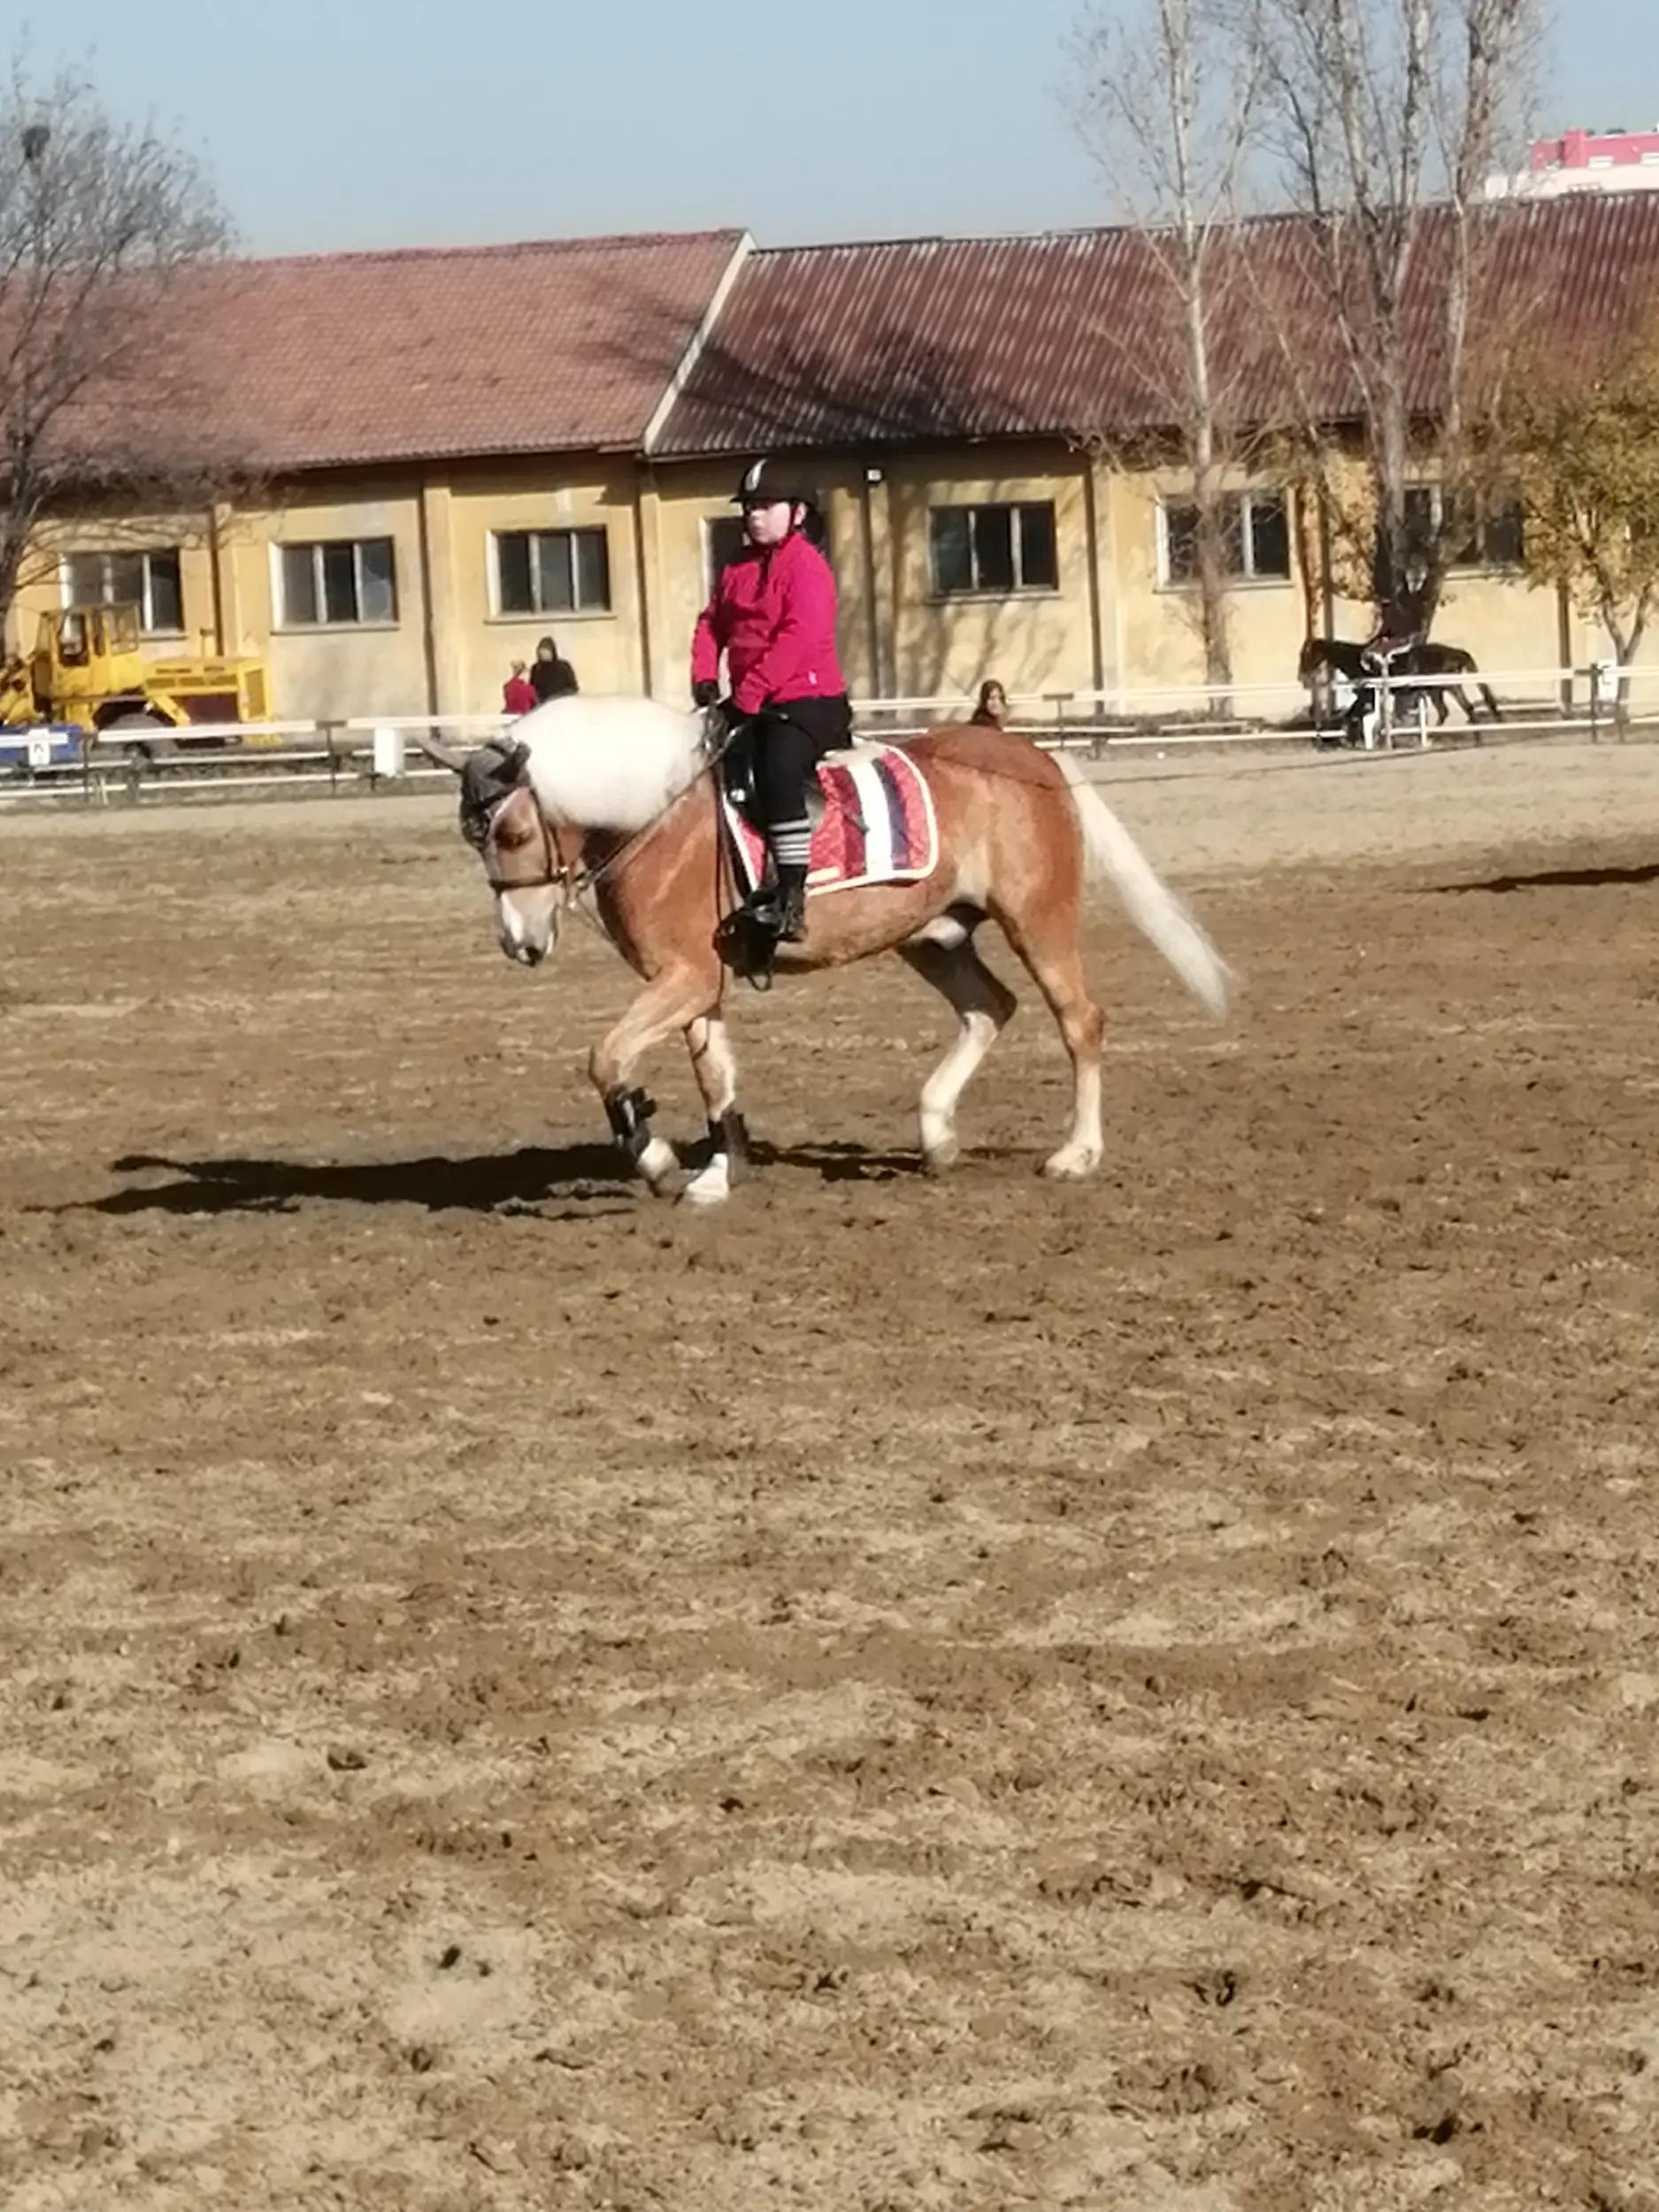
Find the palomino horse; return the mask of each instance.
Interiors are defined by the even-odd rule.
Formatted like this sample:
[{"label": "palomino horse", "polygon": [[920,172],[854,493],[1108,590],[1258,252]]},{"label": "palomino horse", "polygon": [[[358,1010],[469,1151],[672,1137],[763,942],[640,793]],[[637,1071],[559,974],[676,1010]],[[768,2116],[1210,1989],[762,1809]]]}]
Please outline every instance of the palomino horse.
[{"label": "palomino horse", "polygon": [[[591,1055],[590,1071],[617,1137],[654,1192],[680,1187],[674,1149],[650,1129],[651,1104],[635,1086],[642,1057],[677,1031],[685,1036],[710,1121],[713,1156],[682,1193],[698,1204],[723,1201],[745,1159],[745,1133],[722,1007],[727,975],[718,927],[733,898],[718,816],[718,794],[700,718],[647,700],[580,696],[553,701],[514,724],[511,737],[465,760],[426,740],[426,749],[462,777],[461,827],[485,861],[503,951],[535,966],[555,945],[564,909],[589,887],[603,929],[645,987]],[[1113,881],[1133,920],[1212,1013],[1225,1010],[1228,972],[1205,935],[1161,882],[1129,834],[1071,762],[1054,760],[1023,737],[966,726],[933,731],[906,748],[929,784],[938,829],[938,864],[926,879],[810,895],[805,941],[780,949],[780,972],[841,966],[892,949],[947,999],[959,1018],[960,1033],[920,1095],[921,1149],[927,1168],[941,1171],[958,1156],[955,1110],[965,1085],[1016,1006],[1013,995],[977,955],[973,934],[987,916],[996,921],[1051,1008],[1073,1064],[1075,1096],[1070,1133],[1045,1166],[1055,1178],[1083,1178],[1101,1164],[1101,1012],[1087,991],[1079,949],[1081,892],[1089,872]]]},{"label": "palomino horse", "polygon": [[[1502,710],[1490,687],[1480,677],[1475,657],[1464,649],[1421,639],[1390,656],[1389,672],[1396,678],[1423,679],[1410,687],[1433,701],[1440,726],[1448,719],[1448,694],[1455,698],[1471,726],[1476,715],[1462,678],[1472,679],[1492,718],[1502,720]],[[1324,670],[1360,686],[1376,681],[1379,666],[1372,647],[1359,641],[1310,636],[1302,648],[1298,669],[1299,680],[1308,685]]]}]

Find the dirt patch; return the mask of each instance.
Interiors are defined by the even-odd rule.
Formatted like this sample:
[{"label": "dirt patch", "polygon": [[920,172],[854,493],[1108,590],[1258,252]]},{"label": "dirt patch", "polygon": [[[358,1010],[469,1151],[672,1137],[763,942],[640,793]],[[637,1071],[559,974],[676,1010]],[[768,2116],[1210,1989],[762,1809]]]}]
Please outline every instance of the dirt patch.
[{"label": "dirt patch", "polygon": [[[1194,893],[1248,987],[1237,1020],[1217,1031],[1104,912],[1090,951],[1111,1024],[1109,1171],[1079,1191],[1034,1179],[1066,1117],[1064,1059],[1029,1005],[967,1099],[968,1164],[943,1187],[912,1171],[914,1094],[941,1040],[929,995],[879,967],[738,1007],[747,1091],[772,1164],[719,1220],[650,1206],[618,1177],[579,1070],[626,978],[586,937],[536,979],[504,964],[444,808],[306,809],[4,828],[0,1400],[0,2197],[23,2212],[217,2206],[995,2212],[1017,2204],[1179,2212],[1652,2206],[1659,2156],[1659,1552],[1648,1498],[1658,1426],[1655,967],[1659,755],[1587,747],[1296,770],[1139,763],[1112,796]],[[671,1121],[696,1126],[689,1079],[669,1061],[655,1084]]]}]

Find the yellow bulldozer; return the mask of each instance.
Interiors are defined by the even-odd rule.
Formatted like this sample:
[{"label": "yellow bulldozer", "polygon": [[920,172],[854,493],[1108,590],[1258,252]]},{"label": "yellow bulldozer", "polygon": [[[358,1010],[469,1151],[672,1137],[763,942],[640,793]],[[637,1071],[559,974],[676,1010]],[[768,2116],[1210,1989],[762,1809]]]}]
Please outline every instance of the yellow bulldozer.
[{"label": "yellow bulldozer", "polygon": [[193,727],[238,722],[261,723],[271,719],[266,667],[257,659],[207,657],[149,659],[141,649],[140,610],[134,603],[80,605],[41,615],[34,650],[0,665],[0,726],[53,725],[89,735],[119,732],[130,754],[154,758],[183,745],[216,743],[212,737],[192,737]]}]

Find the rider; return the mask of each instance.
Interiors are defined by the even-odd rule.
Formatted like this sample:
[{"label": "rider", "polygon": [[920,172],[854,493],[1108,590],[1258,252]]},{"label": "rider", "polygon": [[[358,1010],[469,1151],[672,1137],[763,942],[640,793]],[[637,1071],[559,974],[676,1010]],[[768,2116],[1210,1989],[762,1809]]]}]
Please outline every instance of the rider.
[{"label": "rider", "polygon": [[808,796],[818,759],[850,739],[850,710],[836,648],[836,588],[828,563],[807,534],[811,499],[788,466],[766,457],[747,468],[733,502],[742,509],[747,545],[722,571],[695,631],[691,670],[694,701],[704,708],[718,700],[720,657],[726,656],[733,718],[749,722],[754,739],[757,793],[777,881],[774,894],[758,891],[749,909],[755,919],[787,941],[804,935],[804,906],[810,837]]}]

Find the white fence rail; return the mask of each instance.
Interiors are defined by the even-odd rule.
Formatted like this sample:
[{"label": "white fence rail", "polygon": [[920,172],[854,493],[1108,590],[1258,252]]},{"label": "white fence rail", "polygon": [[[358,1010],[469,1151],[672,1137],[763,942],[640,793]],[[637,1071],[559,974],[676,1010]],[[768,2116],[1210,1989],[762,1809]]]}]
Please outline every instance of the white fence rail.
[{"label": "white fence rail", "polygon": [[[1356,741],[1386,749],[1459,740],[1469,731],[1455,702],[1442,730],[1432,701],[1436,690],[1462,688],[1479,705],[1482,685],[1500,699],[1502,719],[1481,713],[1478,732],[1484,742],[1579,736],[1659,738],[1659,670],[1600,665],[1483,672],[1454,680],[1394,676],[1369,685],[1371,709],[1340,680],[1313,690],[1299,681],[1010,695],[1008,724],[1047,747],[1083,749],[1094,756],[1144,749],[1334,745]],[[110,732],[85,741],[68,729],[0,730],[0,811],[50,803],[101,805],[265,794],[380,794],[442,782],[447,772],[426,760],[411,740],[425,731],[461,743],[481,742],[510,727],[511,717],[492,715],[412,715],[206,726]],[[971,712],[972,697],[951,695],[855,700],[855,722],[865,737],[902,740]]]}]

